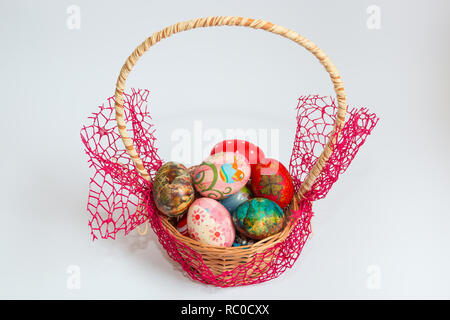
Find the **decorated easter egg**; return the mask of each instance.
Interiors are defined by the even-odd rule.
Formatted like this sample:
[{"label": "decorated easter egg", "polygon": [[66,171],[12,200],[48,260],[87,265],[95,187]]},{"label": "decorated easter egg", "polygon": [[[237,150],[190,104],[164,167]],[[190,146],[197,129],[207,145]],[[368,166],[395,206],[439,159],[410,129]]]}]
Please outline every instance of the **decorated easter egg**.
[{"label": "decorated easter egg", "polygon": [[188,236],[187,219],[187,215],[184,215],[178,222],[176,226],[177,229],[180,233],[181,234],[185,236]]},{"label": "decorated easter egg", "polygon": [[173,162],[166,162],[157,172],[153,184],[153,195],[156,206],[161,212],[170,217],[178,216],[185,212],[194,199],[194,189],[191,177],[186,167],[179,163]]},{"label": "decorated easter egg", "polygon": [[285,208],[291,201],[294,193],[294,188],[292,179],[288,171],[282,163],[274,159],[265,158],[266,159],[257,164],[252,167],[251,178],[251,188],[255,197],[263,197],[275,201],[281,208]]},{"label": "decorated easter egg", "polygon": [[241,204],[247,200],[249,200],[251,196],[252,195],[250,190],[245,186],[243,188],[236,193],[221,200],[220,201],[221,204],[231,213]]},{"label": "decorated easter egg", "polygon": [[203,162],[193,170],[193,175],[192,175],[194,187],[202,196],[217,199],[222,199],[239,191],[246,184],[250,177],[250,165],[244,156],[238,153],[226,152],[222,152],[210,156]]},{"label": "decorated easter egg", "polygon": [[282,230],[285,224],[286,218],[281,208],[274,201],[264,198],[254,198],[243,203],[233,212],[232,216],[233,222],[237,230],[245,236],[254,239],[259,240],[275,234]]},{"label": "decorated easter egg", "polygon": [[192,238],[206,244],[225,247],[231,247],[234,241],[235,235],[235,231],[231,217],[226,208],[217,201],[213,199],[204,197],[195,200],[190,207],[187,216],[187,222],[188,232],[191,238]]},{"label": "decorated easter egg", "polygon": [[236,233],[235,239],[233,245],[231,246],[236,247],[251,245],[255,243],[255,241],[242,235],[238,233]]},{"label": "decorated easter egg", "polygon": [[244,155],[250,165],[258,163],[265,158],[265,156],[261,149],[257,146],[247,141],[235,139],[225,140],[215,145],[211,151],[211,155],[222,152],[233,152]]}]

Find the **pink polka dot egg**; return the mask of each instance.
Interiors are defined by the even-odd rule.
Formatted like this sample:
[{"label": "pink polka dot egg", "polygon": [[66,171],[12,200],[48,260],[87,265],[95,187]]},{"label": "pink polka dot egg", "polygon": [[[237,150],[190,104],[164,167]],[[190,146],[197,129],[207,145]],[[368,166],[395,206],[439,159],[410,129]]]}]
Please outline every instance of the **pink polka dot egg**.
[{"label": "pink polka dot egg", "polygon": [[198,198],[190,206],[187,216],[187,224],[188,232],[191,238],[203,243],[214,246],[231,247],[235,238],[235,231],[230,214],[224,206],[214,199],[208,198]]}]

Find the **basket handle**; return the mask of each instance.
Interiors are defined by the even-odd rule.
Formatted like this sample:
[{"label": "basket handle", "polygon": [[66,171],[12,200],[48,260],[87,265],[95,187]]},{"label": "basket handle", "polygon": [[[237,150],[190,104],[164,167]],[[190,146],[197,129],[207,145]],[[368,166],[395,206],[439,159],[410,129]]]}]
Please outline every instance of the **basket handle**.
[{"label": "basket handle", "polygon": [[347,109],[346,97],[342,79],[333,63],[327,55],[319,48],[314,43],[295,32],[286,28],[263,20],[259,20],[234,16],[218,16],[214,17],[199,18],[188,21],[177,23],[153,34],[138,46],[127,59],[121,70],[117,80],[115,94],[115,105],[116,119],[119,132],[128,153],[132,159],[138,171],[143,178],[150,182],[150,177],[133,145],[132,141],[128,134],[124,118],[123,95],[126,80],[131,70],[138,60],[149,48],[163,39],[180,32],[201,27],[222,26],[239,26],[250,27],[256,29],[262,29],[280,35],[293,41],[302,46],[312,53],[320,62],[329,74],[337,97],[338,107],[335,123],[329,139],[324,149],[297,192],[297,199],[301,199],[305,193],[310,190],[314,182],[323,169],[332,152],[333,146],[344,123]]}]

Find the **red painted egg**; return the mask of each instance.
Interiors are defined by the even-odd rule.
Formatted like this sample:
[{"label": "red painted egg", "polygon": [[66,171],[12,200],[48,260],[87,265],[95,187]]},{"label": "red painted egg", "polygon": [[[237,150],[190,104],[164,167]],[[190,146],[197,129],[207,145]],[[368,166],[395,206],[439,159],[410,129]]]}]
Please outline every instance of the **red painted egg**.
[{"label": "red painted egg", "polygon": [[185,216],[177,223],[177,230],[184,236],[190,236],[188,235],[187,220],[187,215],[183,215]]},{"label": "red painted egg", "polygon": [[222,152],[233,152],[244,155],[251,165],[256,164],[265,159],[265,156],[261,149],[255,145],[247,141],[235,139],[225,140],[215,145],[211,151],[211,155]]},{"label": "red painted egg", "polygon": [[267,158],[266,159],[257,164],[252,167],[251,176],[251,188],[255,197],[261,197],[269,199],[277,203],[281,208],[285,208],[291,201],[294,193],[294,188],[292,179],[287,169],[278,160]]}]

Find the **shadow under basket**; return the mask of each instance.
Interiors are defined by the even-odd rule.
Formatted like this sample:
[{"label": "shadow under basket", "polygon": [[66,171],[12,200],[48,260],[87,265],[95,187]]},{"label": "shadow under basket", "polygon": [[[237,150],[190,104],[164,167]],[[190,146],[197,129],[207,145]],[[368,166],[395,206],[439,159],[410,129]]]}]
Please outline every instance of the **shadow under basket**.
[{"label": "shadow under basket", "polygon": [[[172,259],[178,263],[192,279],[220,287],[228,287],[260,283],[277,277],[294,264],[311,232],[312,202],[324,198],[341,173],[346,170],[378,121],[377,117],[366,108],[348,109],[343,83],[335,66],[322,50],[298,33],[266,21],[239,17],[208,17],[178,23],[155,33],[138,46],[128,58],[121,70],[117,81],[115,95],[107,100],[89,119],[89,124],[82,127],[81,136],[90,165],[95,171],[91,179],[87,209],[90,215],[89,225],[93,239],[114,239],[119,232],[127,234],[148,221],[159,241]],[[125,93],[125,82],[131,70],[141,56],[152,46],[161,40],[181,31],[210,26],[241,26],[268,31],[285,37],[304,47],[316,57],[329,74],[336,94],[336,98],[315,95],[303,96],[298,99],[296,120],[297,126],[289,167],[289,171],[294,182],[295,196],[284,212],[289,218],[284,229],[279,233],[248,246],[225,248],[206,245],[180,234],[167,218],[159,214],[152,197],[152,180],[163,162],[157,154],[155,131],[149,111],[149,90],[131,89],[129,93]]]}]

